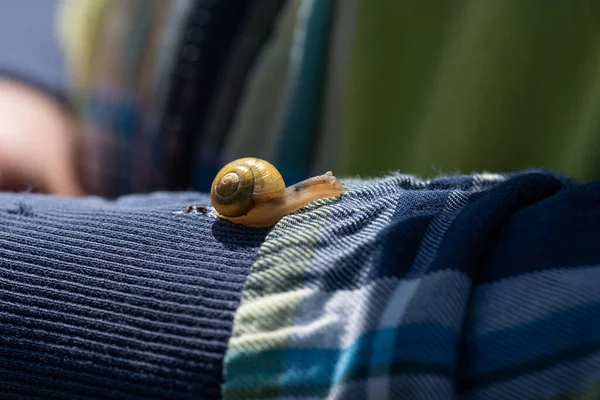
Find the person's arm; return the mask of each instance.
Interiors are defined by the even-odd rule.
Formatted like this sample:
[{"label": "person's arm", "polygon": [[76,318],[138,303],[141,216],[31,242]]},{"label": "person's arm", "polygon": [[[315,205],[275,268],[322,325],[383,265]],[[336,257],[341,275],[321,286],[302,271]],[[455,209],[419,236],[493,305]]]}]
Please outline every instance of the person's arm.
[{"label": "person's arm", "polygon": [[70,117],[63,106],[66,74],[63,57],[57,43],[55,32],[55,22],[58,0],[39,1],[31,0],[5,0],[0,5],[0,190],[19,190],[28,189],[66,195],[75,195],[81,192],[76,176],[74,164],[75,135]]},{"label": "person's arm", "polygon": [[0,190],[21,190],[28,189],[62,195],[80,195],[81,191],[75,167],[76,138],[74,125],[65,109],[53,97],[34,87],[8,78],[0,78]]},{"label": "person's arm", "polygon": [[[35,194],[0,194],[0,398],[227,398],[445,399],[464,394],[484,398],[502,398],[505,393],[527,394],[544,398],[575,393],[594,398],[600,373],[598,299],[600,276],[600,183],[579,184],[548,172],[527,172],[510,175],[453,176],[426,181],[399,174],[368,180],[341,179],[350,190],[339,199],[323,199],[284,217],[272,229],[252,229],[216,218],[208,195],[196,193],[161,193],[125,196],[111,202],[97,197],[65,198]],[[177,213],[190,204],[206,206],[206,212]]]}]

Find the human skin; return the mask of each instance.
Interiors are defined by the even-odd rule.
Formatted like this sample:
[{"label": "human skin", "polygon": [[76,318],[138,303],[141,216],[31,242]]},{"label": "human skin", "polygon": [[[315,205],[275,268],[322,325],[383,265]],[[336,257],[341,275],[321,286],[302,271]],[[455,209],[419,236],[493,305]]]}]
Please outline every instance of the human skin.
[{"label": "human skin", "polygon": [[68,113],[59,103],[50,96],[31,86],[13,80],[0,78],[0,190],[5,191],[31,190],[37,192],[68,196],[77,196],[82,194],[82,189],[78,180],[75,157],[77,146],[75,126]]}]

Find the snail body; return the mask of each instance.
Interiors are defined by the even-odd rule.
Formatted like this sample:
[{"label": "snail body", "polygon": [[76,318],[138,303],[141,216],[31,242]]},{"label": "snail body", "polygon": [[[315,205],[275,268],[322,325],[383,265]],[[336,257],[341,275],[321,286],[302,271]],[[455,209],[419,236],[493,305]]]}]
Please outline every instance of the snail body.
[{"label": "snail body", "polygon": [[265,160],[247,157],[233,161],[225,165],[217,174],[212,184],[210,194],[212,203],[219,217],[235,223],[251,227],[268,227],[273,225],[285,215],[298,210],[313,201],[323,198],[340,196],[345,190],[344,186],[329,172],[323,175],[316,176],[287,187],[281,175],[274,166]]}]

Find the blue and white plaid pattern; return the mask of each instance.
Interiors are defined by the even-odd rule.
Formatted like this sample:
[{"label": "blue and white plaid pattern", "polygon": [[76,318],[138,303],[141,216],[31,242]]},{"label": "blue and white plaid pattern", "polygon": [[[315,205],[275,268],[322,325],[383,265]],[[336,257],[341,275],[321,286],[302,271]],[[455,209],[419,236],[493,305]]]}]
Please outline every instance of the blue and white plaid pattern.
[{"label": "blue and white plaid pattern", "polygon": [[422,399],[463,397],[468,398],[586,398],[600,392],[600,320],[598,316],[600,273],[600,223],[600,184],[579,185],[551,173],[533,171],[507,176],[485,174],[423,181],[399,174],[371,181],[345,181],[350,189],[339,201],[328,199],[309,205],[303,212],[287,216],[269,233],[246,284],[225,359],[223,392],[225,399],[258,398]]}]

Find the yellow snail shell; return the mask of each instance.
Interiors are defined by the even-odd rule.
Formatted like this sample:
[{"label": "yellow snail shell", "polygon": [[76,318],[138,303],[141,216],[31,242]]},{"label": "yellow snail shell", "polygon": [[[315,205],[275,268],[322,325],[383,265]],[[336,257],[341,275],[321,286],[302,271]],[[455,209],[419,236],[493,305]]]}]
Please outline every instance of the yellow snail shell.
[{"label": "yellow snail shell", "polygon": [[283,178],[274,166],[265,160],[247,157],[239,159],[226,164],[217,174],[211,186],[211,201],[219,217],[235,223],[251,227],[270,227],[285,215],[298,210],[311,202],[323,198],[340,196],[345,190],[342,184],[329,172],[323,175],[313,177],[286,188]]}]

